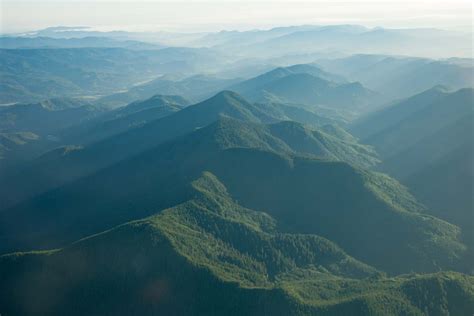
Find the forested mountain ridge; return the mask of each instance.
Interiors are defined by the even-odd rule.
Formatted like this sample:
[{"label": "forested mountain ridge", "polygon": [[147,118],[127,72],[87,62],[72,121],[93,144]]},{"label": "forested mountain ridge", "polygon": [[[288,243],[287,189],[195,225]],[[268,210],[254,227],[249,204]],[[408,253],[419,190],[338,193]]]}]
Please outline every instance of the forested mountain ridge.
[{"label": "forested mountain ridge", "polygon": [[0,316],[59,315],[357,315],[470,316],[474,315],[473,138],[474,89],[473,62],[468,33],[420,28],[389,29],[352,25],[306,25],[244,31],[200,32],[108,31],[104,29],[81,27],[56,27],[0,37],[0,294]]},{"label": "forested mountain ridge", "polygon": [[315,66],[311,65],[297,65],[289,67],[283,68],[278,68],[254,78],[249,79],[228,88],[240,94],[252,101],[262,102],[266,102],[270,101],[275,102],[303,104],[313,106],[323,106],[354,111],[363,109],[369,106],[377,97],[376,93],[365,88],[361,84],[356,82],[350,83],[346,82],[343,78],[330,74]]},{"label": "forested mountain ridge", "polygon": [[[444,312],[464,314],[472,308],[474,300],[469,300],[472,282],[468,277],[453,273],[447,273],[386,279],[376,270],[349,257],[335,245],[325,239],[312,235],[283,234],[276,232],[274,220],[266,214],[243,208],[229,198],[223,185],[209,172],[191,184],[196,193],[193,199],[147,219],[129,223],[80,241],[62,249],[46,252],[22,253],[0,256],[0,272],[4,281],[0,287],[9,289],[1,299],[6,313],[28,315],[40,312],[54,315],[66,312],[78,315],[94,311],[106,315],[127,311],[133,313],[169,312],[177,315],[198,314],[255,314],[334,315],[350,311],[355,315],[380,314],[394,314],[419,315]],[[50,282],[27,285],[30,278],[51,280]],[[450,297],[438,289],[453,288]],[[25,292],[26,285],[35,293],[35,298]],[[59,301],[53,290],[64,293]],[[439,302],[425,307],[426,302],[431,300]],[[341,294],[335,296],[333,292],[343,290]],[[39,264],[44,268],[35,269]],[[72,312],[70,306],[76,306]]]},{"label": "forested mountain ridge", "polygon": [[474,138],[473,134],[474,92],[472,88],[449,92],[442,88],[436,87],[373,114],[357,123],[351,130],[355,135],[359,135],[364,143],[372,144],[384,160],[379,167],[409,186],[411,191],[424,203],[433,214],[465,228],[466,242],[472,243],[472,208],[474,203],[472,194],[474,174],[472,164]]},{"label": "forested mountain ridge", "polygon": [[[1,193],[6,205],[18,202],[26,197],[31,196],[99,170],[114,163],[132,156],[167,141],[208,125],[223,117],[227,117],[250,122],[273,123],[293,117],[304,116],[305,120],[314,120],[315,124],[330,122],[333,120],[322,120],[316,115],[307,115],[308,111],[298,110],[297,115],[290,111],[291,107],[277,104],[264,105],[258,104],[252,104],[236,93],[228,91],[223,91],[204,101],[185,108],[170,115],[150,121],[143,125],[134,126],[118,133],[84,146],[80,139],[71,145],[80,145],[81,150],[72,151],[65,155],[57,155],[58,151],[47,153],[35,160],[28,166],[5,178],[9,183],[9,190]],[[349,152],[364,151],[373,156],[368,149],[362,146],[349,146],[345,151]],[[26,184],[21,180],[27,177],[31,180]],[[101,134],[91,133],[92,139]],[[125,123],[130,116],[124,116]],[[368,164],[374,164],[377,160],[374,160]]]},{"label": "forested mountain ridge", "polygon": [[[425,272],[436,271],[441,267],[462,271],[467,270],[465,259],[469,254],[460,238],[460,228],[423,214],[423,207],[399,184],[387,176],[356,168],[346,163],[314,157],[314,153],[303,157],[293,152],[294,143],[272,135],[269,131],[287,123],[281,123],[264,128],[256,124],[224,119],[172,141],[163,144],[90,175],[40,195],[1,212],[0,223],[3,233],[3,253],[18,250],[60,247],[75,240],[107,229],[126,221],[142,218],[162,209],[184,202],[193,196],[188,184],[206,170],[216,175],[228,189],[229,193],[245,207],[265,211],[276,219],[280,229],[287,232],[317,234],[334,241],[354,257],[380,269],[392,273],[415,271]],[[318,151],[328,149],[319,146]],[[401,258],[411,257],[409,262]],[[401,235],[400,231],[410,231]]]}]

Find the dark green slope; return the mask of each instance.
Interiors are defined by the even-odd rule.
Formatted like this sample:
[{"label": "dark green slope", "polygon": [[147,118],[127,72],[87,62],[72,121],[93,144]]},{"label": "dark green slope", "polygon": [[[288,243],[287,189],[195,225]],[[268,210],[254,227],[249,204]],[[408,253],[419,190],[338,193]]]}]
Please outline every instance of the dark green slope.
[{"label": "dark green slope", "polygon": [[[0,192],[0,197],[3,201],[3,208],[62,184],[87,175],[167,141],[206,126],[222,117],[229,117],[250,122],[273,122],[294,117],[291,113],[278,105],[257,105],[251,104],[238,95],[232,92],[224,91],[205,101],[188,107],[173,114],[160,119],[154,120],[143,126],[128,129],[124,132],[91,144],[66,155],[55,155],[48,154],[35,160],[25,169],[1,179],[1,183],[8,183],[8,190]],[[304,114],[299,111],[300,116]]]},{"label": "dark green slope", "polygon": [[[285,234],[277,233],[275,220],[263,212],[258,212],[243,208],[232,201],[223,185],[211,173],[206,173],[199,180],[192,183],[192,188],[195,192],[192,200],[168,210],[163,211],[159,216],[158,226],[164,231],[181,254],[192,258],[199,264],[208,266],[210,270],[226,281],[237,282],[245,286],[267,285],[281,277],[290,277],[295,274],[314,273],[329,274],[354,278],[360,278],[379,275],[376,270],[349,257],[336,245],[325,239],[314,235]],[[220,250],[217,254],[215,248]]]},{"label": "dark green slope", "polygon": [[[167,143],[145,154],[118,164],[88,177],[51,191],[38,198],[34,198],[0,215],[4,235],[16,236],[17,240],[5,242],[6,247],[11,242],[24,249],[46,248],[86,236],[129,220],[138,218],[148,215],[152,208],[163,208],[168,207],[187,198],[186,182],[209,162],[210,157],[225,149],[234,148],[251,148],[270,151],[287,156],[297,153],[341,160],[348,159],[354,163],[369,164],[376,160],[369,149],[354,143],[345,142],[319,131],[312,131],[296,123],[284,122],[268,125],[250,123],[229,119],[220,119],[219,121],[196,131],[180,140]],[[76,151],[82,151],[81,147],[70,147],[49,153],[52,157],[44,157],[44,160],[65,159]],[[103,216],[96,217],[93,212],[101,212]],[[45,222],[37,227],[37,222]],[[350,152],[352,145],[356,150]],[[134,183],[132,187],[125,183]],[[24,233],[15,233],[15,229]]]},{"label": "dark green slope", "polygon": [[[147,219],[120,226],[110,231],[85,239],[59,251],[7,255],[0,258],[0,271],[4,273],[2,287],[7,288],[7,283],[13,289],[8,296],[2,296],[2,306],[10,306],[8,312],[37,314],[42,309],[45,314],[97,313],[156,312],[176,314],[244,314],[285,314],[297,312],[299,304],[276,286],[280,276],[290,279],[305,275],[364,277],[379,274],[375,270],[349,257],[334,244],[318,236],[291,235],[276,233],[274,220],[266,214],[245,209],[234,203],[228,196],[222,184],[213,176],[208,173],[192,184],[194,199]],[[32,289],[27,283],[30,278],[38,280]],[[63,296],[53,296],[56,291],[67,293]],[[30,297],[32,292],[39,296]]]},{"label": "dark green slope", "polygon": [[[367,167],[375,165],[378,161],[376,153],[370,147],[359,144],[356,139],[341,139],[334,133],[323,131],[323,129],[311,129],[293,121],[286,121],[265,125],[257,123],[249,123],[232,119],[224,118],[205,128],[200,137],[215,140],[221,149],[236,148],[253,148],[272,152],[286,156],[294,155],[313,156],[321,159],[325,159],[337,161],[344,161],[356,166]],[[202,140],[196,139],[196,142],[202,142]]]},{"label": "dark green slope", "polygon": [[[445,157],[450,156],[464,148],[466,152],[473,149],[474,137],[470,134],[473,129],[473,120],[474,116],[468,112],[464,111],[465,115],[448,123],[443,126],[433,126],[430,132],[418,141],[411,145],[408,144],[400,148],[400,152],[392,155],[386,156],[382,166],[386,171],[402,179],[410,177],[415,173],[429,165],[439,163],[446,159]],[[451,168],[457,168],[454,164]]]},{"label": "dark green slope", "polygon": [[179,136],[184,135],[198,128],[206,126],[221,117],[226,116],[249,121],[257,121],[268,118],[268,116],[236,94],[231,92],[221,92],[212,98],[198,104],[189,107],[172,115],[153,121],[143,126],[129,129],[124,132],[94,143],[64,155],[47,154],[35,160],[23,170],[1,177],[1,185],[9,189],[0,191],[0,198],[3,202],[0,208],[4,208],[17,202],[65,183],[92,173],[98,170]]},{"label": "dark green slope", "polygon": [[[215,220],[212,216],[221,217],[209,211],[198,208],[195,203],[203,204],[207,200],[200,198],[167,211],[160,216],[128,224],[81,241],[58,252],[22,254],[1,257],[2,285],[10,284],[9,296],[2,296],[2,304],[7,314],[75,314],[80,315],[94,313],[103,315],[156,313],[180,315],[193,314],[236,314],[254,309],[257,314],[267,309],[290,313],[288,299],[281,290],[272,290],[268,284],[265,288],[243,290],[237,281],[224,282],[216,272],[220,266],[231,267],[238,271],[247,270],[250,274],[253,267],[237,261],[235,265],[215,258],[207,259],[205,251],[219,253],[219,249],[237,259],[250,257],[236,251],[228,244],[203,232],[198,234],[199,226],[184,221],[191,218]],[[194,251],[183,255],[184,246],[193,247]],[[32,288],[27,284],[31,278],[38,280]],[[226,276],[240,278],[232,269]],[[228,221],[229,225],[239,226],[239,222]],[[258,235],[260,228],[253,228],[253,234]],[[180,214],[189,208],[189,214]],[[239,216],[239,210],[235,210],[235,215]],[[33,297],[28,289],[36,293]],[[261,216],[262,223],[267,218]],[[64,293],[61,297],[55,293]],[[226,274],[220,273],[224,279]]]},{"label": "dark green slope", "polygon": [[[441,220],[419,213],[423,210],[399,184],[387,176],[360,171],[342,163],[320,161],[298,158],[286,160],[268,153],[242,149],[233,149],[222,152],[209,169],[225,183],[233,197],[247,207],[266,211],[277,219],[282,229],[295,232],[314,233],[334,241],[355,257],[392,274],[411,271],[435,271],[443,266],[463,270],[467,269],[466,248],[460,241],[460,229]],[[233,168],[227,166],[239,166]]]},{"label": "dark green slope", "polygon": [[[404,276],[376,281],[370,279],[363,281],[344,280],[335,282],[327,280],[310,280],[291,287],[291,291],[303,299],[309,299],[316,304],[320,305],[314,314],[319,315],[466,315],[470,315],[474,309],[473,292],[473,277],[469,276],[451,273],[439,273],[417,276]],[[336,305],[331,302],[338,301]]]},{"label": "dark green slope", "polygon": [[205,173],[200,179],[192,183],[193,198],[158,215],[142,220],[125,224],[100,234],[82,240],[62,249],[42,252],[20,253],[0,256],[1,291],[0,304],[5,315],[82,315],[86,314],[117,315],[161,314],[174,315],[344,315],[348,313],[354,315],[423,315],[444,314],[469,315],[474,307],[473,278],[451,273],[385,279],[374,269],[348,256],[338,247],[326,239],[312,235],[282,234],[275,231],[275,221],[267,214],[246,209],[235,203],[228,195],[224,186],[211,173]]},{"label": "dark green slope", "polygon": [[297,153],[308,154],[323,158],[348,162],[356,166],[370,168],[379,162],[377,155],[371,147],[359,144],[356,139],[342,129],[335,126],[324,125],[321,129],[313,130],[305,128],[300,124],[290,121],[286,121],[269,126],[272,134],[281,139],[291,146],[292,150]]},{"label": "dark green slope", "polygon": [[474,155],[473,143],[470,143],[453,150],[450,154],[428,164],[424,167],[418,170],[404,180],[418,199],[430,207],[429,211],[434,215],[445,220],[455,224],[462,228],[465,242],[474,248],[474,223],[473,219],[474,201],[474,171],[473,167]]},{"label": "dark green slope", "polygon": [[[18,250],[54,248],[130,220],[146,217],[157,211],[183,202],[190,198],[189,182],[205,170],[215,173],[229,189],[230,193],[244,206],[265,211],[274,217],[282,230],[297,233],[314,233],[334,241],[355,257],[390,273],[414,271],[436,271],[442,268],[464,270],[465,247],[459,240],[459,228],[437,219],[420,213],[423,209],[397,182],[386,176],[356,169],[345,163],[311,158],[294,157],[294,148],[298,147],[287,137],[285,141],[271,133],[276,129],[288,130],[288,123],[266,126],[240,123],[234,120],[222,120],[175,141],[157,147],[132,159],[124,161],[90,176],[48,192],[0,213],[0,227],[3,253]],[[331,150],[315,141],[312,148],[319,151]]]}]

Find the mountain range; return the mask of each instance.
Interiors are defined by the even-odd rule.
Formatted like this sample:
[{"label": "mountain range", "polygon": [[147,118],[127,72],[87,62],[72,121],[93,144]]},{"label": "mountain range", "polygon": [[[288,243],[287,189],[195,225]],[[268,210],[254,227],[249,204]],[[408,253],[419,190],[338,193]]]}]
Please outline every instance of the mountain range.
[{"label": "mountain range", "polygon": [[472,162],[474,148],[473,129],[474,92],[472,88],[449,92],[441,87],[435,87],[370,115],[356,123],[350,130],[365,143],[372,144],[383,159],[382,170],[394,176],[407,185],[423,203],[427,205],[433,214],[465,228],[467,242],[472,243],[473,239],[472,213],[473,205],[472,185],[474,177]]},{"label": "mountain range", "polygon": [[[277,104],[271,104],[263,105],[250,103],[236,93],[224,91],[209,99],[159,119],[153,120],[142,126],[138,125],[99,141],[93,127],[87,129],[87,139],[98,140],[84,146],[84,142],[66,143],[75,147],[58,148],[35,159],[27,166],[4,176],[4,183],[9,183],[9,189],[1,193],[5,205],[21,200],[23,196],[30,196],[54,187],[72,179],[89,174],[114,163],[137,154],[152,147],[188,133],[208,125],[222,117],[229,117],[255,123],[274,123],[286,119],[303,111],[288,111],[289,107],[281,107]],[[341,155],[365,165],[372,165],[377,160],[369,157],[374,155],[370,150],[358,145],[354,138],[348,144],[354,144],[353,148],[348,147]],[[122,120],[118,122],[120,126],[124,122],[130,123],[128,115]],[[317,125],[321,122],[318,116],[313,115],[316,120],[313,125]],[[368,158],[356,158],[359,152],[363,155],[368,155]],[[26,176],[31,180],[25,185],[23,180]],[[99,125],[100,131],[104,132],[103,125]],[[314,142],[321,142],[317,138],[313,136]],[[309,134],[303,130],[302,135]],[[124,148],[123,144],[131,144]],[[115,119],[112,124],[118,124]],[[305,116],[307,120],[312,116]],[[68,148],[75,148],[71,152]]]},{"label": "mountain range", "polygon": [[[194,313],[218,314],[239,308],[258,314],[253,301],[258,298],[266,312],[301,314],[340,313],[347,309],[357,314],[375,313],[414,314],[448,311],[463,313],[470,309],[470,278],[454,273],[388,278],[383,273],[435,272],[441,269],[465,271],[468,267],[466,247],[461,241],[459,228],[429,215],[402,186],[387,176],[356,168],[344,162],[337,162],[322,155],[324,147],[312,152],[303,152],[302,148],[318,148],[295,142],[306,137],[295,137],[304,129],[297,124],[284,122],[265,126],[241,116],[240,120],[225,118],[111,166],[33,198],[0,213],[3,251],[52,248],[57,250],[3,255],[0,261],[0,271],[8,272],[4,286],[15,285],[5,301],[8,311],[29,314],[28,308],[50,314],[60,314],[76,305],[78,314],[91,311],[90,288],[95,288],[93,297],[104,297],[100,312],[106,314],[117,312],[116,298],[123,297],[118,307],[133,311],[169,310],[179,314]],[[190,106],[201,112],[224,101],[236,102],[237,95],[226,92],[215,97],[212,102]],[[33,292],[42,293],[38,302],[28,296],[26,281],[32,278],[53,280],[34,287]],[[437,286],[455,287],[458,301],[437,292]],[[219,304],[214,291],[236,298]],[[68,293],[58,301],[52,295],[54,289]],[[443,302],[425,309],[425,302],[439,299]],[[348,292],[334,294],[333,290],[349,286]],[[206,295],[196,295],[203,284],[206,284]],[[181,310],[176,300],[190,302]],[[112,257],[119,257],[112,266],[105,263]],[[155,293],[150,302],[145,301],[148,291]],[[94,236],[74,242],[89,235]]]},{"label": "mountain range", "polygon": [[335,73],[354,81],[358,81],[368,88],[380,93],[389,99],[401,101],[400,100],[422,92],[438,85],[444,86],[453,89],[467,88],[474,86],[474,77],[473,75],[474,67],[471,59],[463,59],[453,58],[437,60],[422,58],[418,58],[403,56],[395,56],[364,54],[359,54],[343,58],[329,59],[320,59],[315,62],[331,73]]},{"label": "mountain range", "polygon": [[467,34],[430,29],[390,29],[345,25],[318,26],[310,25],[259,30],[185,33],[157,32],[96,31],[86,27],[58,27],[0,37],[0,294],[0,315],[441,315],[474,315],[473,156],[473,90],[472,59],[464,58],[469,50]]},{"label": "mountain range", "polygon": [[342,109],[356,111],[361,111],[361,108],[367,107],[371,101],[377,97],[375,93],[366,89],[359,83],[338,83],[333,81],[329,81],[324,78],[342,81],[340,77],[330,75],[314,66],[308,65],[297,65],[297,67],[279,68],[231,87],[230,89],[241,94],[250,100],[261,102],[274,102],[299,104],[328,107],[334,109]]},{"label": "mountain range", "polygon": [[193,74],[203,69],[212,69],[225,61],[220,54],[209,49],[173,48],[138,50],[110,47],[102,47],[94,48],[84,47],[82,48],[34,49],[0,49],[0,104],[20,103],[41,101],[49,98],[78,96],[90,98],[96,98],[126,90],[134,85],[155,79],[161,75],[169,73],[182,73]]},{"label": "mountain range", "polygon": [[[345,314],[398,314],[415,315],[439,313],[462,314],[470,309],[470,295],[472,278],[454,273],[440,273],[422,276],[406,276],[387,279],[378,271],[350,257],[336,245],[319,236],[281,233],[275,230],[275,221],[264,213],[244,208],[232,201],[223,184],[208,171],[191,184],[194,198],[159,214],[139,221],[135,221],[79,241],[67,247],[51,251],[5,255],[0,257],[0,272],[4,281],[0,285],[6,294],[0,299],[7,313],[29,314],[46,313],[50,315],[96,313],[107,315],[126,313],[170,313],[176,315],[201,314],[211,315],[218,314],[326,315]],[[30,279],[50,281],[30,284]]]}]

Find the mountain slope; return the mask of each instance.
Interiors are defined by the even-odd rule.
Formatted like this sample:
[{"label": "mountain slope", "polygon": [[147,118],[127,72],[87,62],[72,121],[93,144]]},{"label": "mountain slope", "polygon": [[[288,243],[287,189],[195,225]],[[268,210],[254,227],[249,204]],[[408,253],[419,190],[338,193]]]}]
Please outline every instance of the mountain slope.
[{"label": "mountain slope", "polygon": [[[289,231],[318,234],[334,241],[355,257],[387,272],[396,273],[412,270],[417,271],[429,271],[435,265],[454,265],[453,269],[461,269],[459,258],[466,263],[466,247],[460,243],[460,229],[431,217],[421,214],[422,210],[405,190],[390,178],[380,175],[357,171],[344,164],[324,162],[295,158],[289,161],[283,161],[264,153],[244,150],[227,150],[214,163],[215,167],[211,169],[227,186],[230,193],[246,207],[265,210],[274,217]],[[224,166],[239,164],[239,168],[230,169]],[[410,257],[410,263],[399,259]],[[438,257],[438,253],[446,253],[442,257]],[[420,254],[426,251],[430,253]]]},{"label": "mountain slope", "polygon": [[29,315],[37,314],[60,315],[64,314],[77,315],[96,313],[103,315],[130,313],[162,313],[178,315],[242,315],[338,315],[350,311],[354,315],[400,314],[411,315],[424,315],[447,312],[460,315],[469,314],[474,307],[473,278],[451,273],[385,279],[374,269],[348,256],[337,246],[324,238],[312,235],[281,234],[276,231],[274,220],[266,214],[243,208],[230,199],[223,185],[211,173],[205,173],[192,184],[194,198],[150,218],[125,224],[82,240],[62,249],[43,252],[19,253],[0,256],[0,275],[3,281],[0,287],[5,294],[0,300],[6,314]]},{"label": "mountain slope", "polygon": [[381,93],[388,98],[398,100],[420,93],[436,85],[440,85],[455,89],[470,87],[474,86],[474,81],[472,59],[463,64],[458,63],[453,59],[438,60],[419,58],[398,56],[382,55],[367,55],[362,54],[338,59],[317,60],[317,64],[322,66],[326,70],[332,73],[339,74],[350,80],[361,82],[365,86],[376,91]]},{"label": "mountain slope", "polygon": [[[317,234],[335,242],[356,258],[387,272],[394,273],[413,271],[437,271],[440,267],[464,271],[466,250],[459,238],[460,231],[458,227],[421,213],[423,209],[403,187],[389,177],[357,169],[343,162],[322,160],[311,156],[304,158],[293,154],[311,143],[296,144],[291,141],[292,133],[285,137],[275,137],[283,131],[288,131],[287,123],[261,127],[250,124],[242,126],[239,121],[225,120],[198,130],[174,141],[169,142],[89,176],[45,193],[0,213],[0,230],[2,234],[2,253],[17,250],[55,248],[130,220],[146,217],[157,211],[186,201],[193,196],[187,184],[206,170],[211,171],[225,184],[231,195],[243,206],[258,210],[264,210],[276,219],[280,230],[293,233]],[[319,141],[310,139],[315,152],[328,152],[337,157],[338,153],[333,153]]]},{"label": "mountain slope", "polygon": [[[172,47],[154,50],[132,50],[121,48],[80,48],[32,49],[0,49],[0,104],[23,102],[33,102],[56,97],[68,97],[75,96],[100,97],[127,90],[134,85],[155,79],[161,75],[168,74],[182,73],[189,76],[200,72],[208,72],[221,67],[222,63],[226,62],[230,59],[211,49],[197,48]],[[144,95],[121,104],[124,105],[138,99],[148,98],[158,93],[167,94],[177,94],[175,93],[155,91],[149,95]]]},{"label": "mountain slope", "polygon": [[474,198],[472,194],[474,187],[474,171],[472,163],[473,159],[474,146],[470,143],[460,147],[453,151],[448,155],[441,158],[421,168],[405,179],[404,182],[410,187],[412,192],[417,196],[419,200],[430,206],[430,211],[433,215],[446,220],[463,228],[464,239],[466,243],[474,247],[474,225],[472,221],[472,212],[474,205]]},{"label": "mountain slope", "polygon": [[361,138],[366,139],[387,129],[396,128],[397,124],[401,121],[408,118],[413,114],[426,108],[432,103],[448,94],[442,86],[436,86],[410,97],[382,110],[372,113],[364,117],[353,123],[351,131]]},{"label": "mountain slope", "polygon": [[[92,173],[100,169],[113,164],[123,159],[130,157],[164,142],[193,131],[199,127],[203,127],[215,121],[222,116],[227,116],[250,121],[259,121],[258,117],[267,118],[265,114],[236,94],[228,92],[222,92],[211,98],[198,104],[189,107],[172,115],[153,121],[148,124],[129,129],[122,133],[91,144],[78,150],[69,152],[63,156],[63,150],[50,152],[35,160],[26,168],[12,174],[8,174],[1,178],[2,183],[9,183],[10,189],[0,192],[1,198],[4,202],[3,208],[13,204],[27,197],[32,196],[58,186],[64,183]],[[29,181],[23,181],[27,177]],[[252,112],[256,113],[256,117]]]},{"label": "mountain slope", "polygon": [[[472,237],[472,207],[473,203],[472,192],[472,185],[474,181],[474,175],[472,167],[473,137],[473,111],[474,89],[463,89],[450,93],[437,89],[431,89],[372,115],[357,124],[352,130],[355,135],[359,135],[364,143],[372,144],[380,154],[383,160],[382,169],[408,185],[433,214],[461,226],[467,235]],[[469,237],[465,240],[473,240]]]},{"label": "mountain slope", "polygon": [[174,96],[156,95],[148,99],[134,102],[126,106],[107,112],[93,120],[72,128],[66,129],[60,132],[58,136],[60,137],[63,143],[79,143],[84,144],[98,141],[121,133],[133,128],[141,126],[147,123],[170,115],[180,110],[190,103],[180,96]]},{"label": "mountain slope", "polygon": [[136,100],[149,98],[156,94],[169,95],[179,95],[195,102],[199,102],[210,97],[230,85],[236,82],[236,79],[225,79],[211,76],[201,75],[195,75],[184,79],[174,80],[165,76],[153,80],[130,88],[126,91],[113,94],[100,98],[98,103],[111,107],[115,107],[127,104]]},{"label": "mountain slope", "polygon": [[[207,100],[186,108],[173,114],[160,119],[154,120],[143,126],[128,129],[122,133],[90,144],[65,155],[57,155],[53,153],[46,154],[32,162],[28,167],[16,173],[3,177],[2,183],[8,183],[9,190],[0,193],[5,205],[11,205],[25,198],[58,186],[64,183],[92,173],[100,169],[149,149],[159,144],[206,126],[222,117],[229,117],[250,122],[261,122],[268,123],[303,115],[310,112],[301,110],[293,112],[289,106],[252,104],[233,92],[224,91]],[[318,120],[319,116],[305,115],[306,120],[315,120],[316,125],[321,121],[325,123],[332,120]],[[82,145],[82,141],[78,139],[78,143],[72,143]],[[27,176],[28,182],[23,181]]]},{"label": "mountain slope", "polygon": [[69,99],[64,98],[62,99],[56,99],[48,100],[33,104],[22,104],[0,107],[0,131],[15,132],[19,132],[28,131],[46,136],[46,135],[54,132],[74,125],[98,115],[101,111],[87,102],[81,100]]},{"label": "mountain slope", "polygon": [[[386,157],[399,153],[404,149],[413,145],[425,137],[465,117],[472,116],[472,102],[474,95],[474,89],[462,89],[455,92],[446,94],[442,94],[437,97],[431,102],[429,101],[422,106],[414,109],[411,103],[401,103],[381,112],[382,117],[378,116],[373,118],[374,121],[385,121],[385,117],[393,116],[390,109],[399,110],[403,110],[404,107],[409,107],[415,111],[407,113],[397,118],[395,124],[390,123],[386,128],[369,136],[366,136],[362,139],[376,147],[380,154]],[[465,137],[470,136],[467,132]],[[353,130],[357,136],[357,131]],[[411,132],[416,129],[416,133]]]},{"label": "mountain slope", "polygon": [[[307,129],[296,123],[284,122],[267,125],[239,121],[231,119],[221,119],[206,127],[197,130],[182,140],[169,142],[159,146],[145,157],[150,157],[149,166],[140,159],[131,159],[101,171],[85,179],[80,179],[71,184],[49,192],[42,198],[30,200],[27,204],[20,204],[11,212],[6,212],[3,216],[5,233],[10,230],[8,223],[23,223],[22,217],[31,218],[26,222],[42,221],[46,220],[67,234],[75,231],[73,222],[82,222],[81,216],[92,216],[95,209],[105,212],[111,210],[110,206],[117,204],[116,212],[123,207],[125,219],[139,218],[140,214],[128,213],[131,205],[137,203],[143,205],[142,211],[148,212],[153,203],[159,202],[158,207],[164,208],[184,199],[187,195],[185,188],[186,180],[189,176],[178,170],[185,167],[192,168],[197,164],[197,169],[202,168],[201,164],[221,150],[233,148],[251,148],[270,151],[288,157],[294,154],[310,155],[328,159],[350,161],[355,164],[369,165],[378,161],[370,149],[352,142],[343,141],[322,132]],[[59,149],[49,153],[52,157],[43,157],[46,161],[55,160],[61,162],[83,148]],[[104,216],[82,228],[92,234],[88,227],[104,227],[110,219]],[[143,177],[134,187],[122,186],[115,187],[114,183],[123,183],[123,181],[136,182],[139,177]],[[57,200],[57,208],[49,208],[48,213],[38,210],[43,208],[47,209],[50,201],[49,196]],[[157,186],[163,186],[168,188],[147,197],[147,192]],[[47,226],[35,230],[40,235],[54,229]],[[77,201],[68,207],[69,211],[61,215],[54,212],[64,213],[61,205],[67,206],[72,201]],[[121,202],[126,195],[133,202],[130,204]],[[91,199],[80,198],[77,193],[91,197]],[[116,224],[120,223],[120,215],[112,221]],[[174,185],[167,185],[167,181],[173,181]],[[188,170],[192,175],[196,170]],[[25,240],[31,239],[25,234]],[[22,183],[23,190],[27,184]],[[25,247],[32,247],[26,243]]]},{"label": "mountain slope", "polygon": [[319,105],[355,111],[367,106],[376,94],[366,89],[358,83],[344,83],[329,81],[333,77],[316,67],[309,65],[296,65],[285,68],[278,68],[259,76],[245,81],[229,88],[230,89],[239,93],[250,100],[257,101],[269,101],[285,103],[296,103],[308,105]]}]

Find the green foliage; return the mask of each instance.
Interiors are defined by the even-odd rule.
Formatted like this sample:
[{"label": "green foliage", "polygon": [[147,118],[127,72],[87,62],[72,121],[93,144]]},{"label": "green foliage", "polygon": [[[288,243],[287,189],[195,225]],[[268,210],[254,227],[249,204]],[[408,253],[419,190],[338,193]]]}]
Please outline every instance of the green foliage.
[{"label": "green foliage", "polygon": [[[316,234],[335,242],[352,256],[377,268],[392,274],[414,271],[421,272],[433,272],[442,269],[466,270],[465,247],[460,238],[460,232],[457,227],[422,213],[423,209],[405,189],[389,177],[355,168],[346,163],[326,160],[341,153],[330,149],[348,147],[344,142],[322,132],[312,131],[298,124],[285,122],[269,126],[222,118],[217,122],[174,141],[161,145],[134,158],[28,201],[0,214],[0,221],[4,227],[3,252],[16,250],[59,247],[78,239],[112,227],[124,222],[145,217],[157,211],[187,201],[192,193],[189,183],[204,171],[212,171],[225,185],[231,194],[242,206],[266,212],[277,220],[277,226],[285,232]],[[60,156],[65,159],[86,149]],[[294,153],[304,151],[307,158]]]},{"label": "green foliage", "polygon": [[[0,135],[0,315],[444,315],[474,315],[474,296],[472,218],[473,88],[450,92],[439,86],[391,105],[356,122],[350,129],[358,139],[345,130],[349,122],[387,98],[401,97],[437,81],[458,87],[472,84],[471,66],[467,60],[430,61],[421,59],[367,55],[319,61],[330,70],[347,75],[350,81],[308,63],[278,68],[248,80],[230,79],[230,74],[247,78],[273,66],[262,62],[262,54],[275,54],[271,64],[314,59],[315,53],[293,55],[290,50],[322,43],[338,34],[344,37],[390,34],[383,30],[369,30],[352,26],[318,27],[307,26],[255,32],[225,32],[193,38],[194,43],[220,49],[171,47],[153,51],[106,48],[48,49],[0,49],[0,104]],[[4,38],[4,45],[32,44],[98,45],[98,39],[9,38]],[[157,46],[103,39],[120,47],[151,49]],[[82,31],[59,27],[39,32],[64,36]],[[234,59],[221,53],[234,45],[238,41],[240,54]],[[387,175],[368,170],[375,167],[397,177],[406,187]],[[364,87],[380,87],[385,97]],[[281,45],[285,40],[299,45]],[[258,60],[250,57],[260,50]],[[217,75],[193,75],[204,72]]]},{"label": "green foliage", "polygon": [[[155,120],[151,120],[146,124],[130,128],[129,123],[134,122],[134,114],[128,115],[111,122],[99,125],[97,133],[87,124],[82,124],[83,128],[79,127],[79,135],[84,135],[84,128],[86,137],[81,142],[81,137],[74,138],[74,131],[70,138],[77,143],[100,138],[102,133],[112,133],[122,132],[90,144],[82,150],[70,155],[65,159],[46,155],[30,164],[19,172],[0,180],[8,184],[8,190],[0,191],[0,197],[4,202],[5,207],[60,186],[63,184],[94,173],[109,166],[167,142],[209,125],[224,117],[255,123],[274,123],[282,119],[278,111],[279,105],[267,106],[252,104],[233,92],[224,91],[211,98],[200,103],[185,108],[170,115]],[[360,163],[368,164],[374,161],[371,153],[356,153],[367,150],[362,146],[357,146],[356,152],[352,149],[347,149],[354,157],[359,155]],[[161,116],[161,105],[156,108],[148,109]],[[149,119],[147,114],[140,111],[136,114],[142,118],[143,113]],[[43,159],[48,156],[52,159]],[[346,155],[345,159],[351,158]]]},{"label": "green foliage", "polygon": [[265,211],[276,218],[281,228],[286,231],[318,234],[335,242],[355,257],[387,272],[396,273],[415,271],[436,271],[447,268],[466,270],[467,263],[462,257],[466,252],[465,245],[461,242],[459,228],[433,217],[421,214],[419,206],[409,194],[395,180],[387,181],[387,177],[360,171],[343,163],[313,160],[296,157],[288,160],[269,153],[243,149],[231,149],[224,152],[210,164],[209,170],[216,174],[226,185],[231,195],[246,207]]},{"label": "green foliage", "polygon": [[193,183],[194,198],[146,219],[129,223],[79,241],[65,248],[52,251],[21,253],[0,256],[1,298],[2,312],[6,315],[68,315],[95,314],[108,315],[128,313],[171,313],[175,315],[242,315],[343,315],[349,313],[353,315],[449,315],[469,315],[474,307],[474,278],[454,273],[386,278],[374,269],[350,257],[335,244],[319,236],[281,233],[276,230],[275,221],[267,214],[244,208],[231,199],[222,183],[212,174],[206,172]]}]

